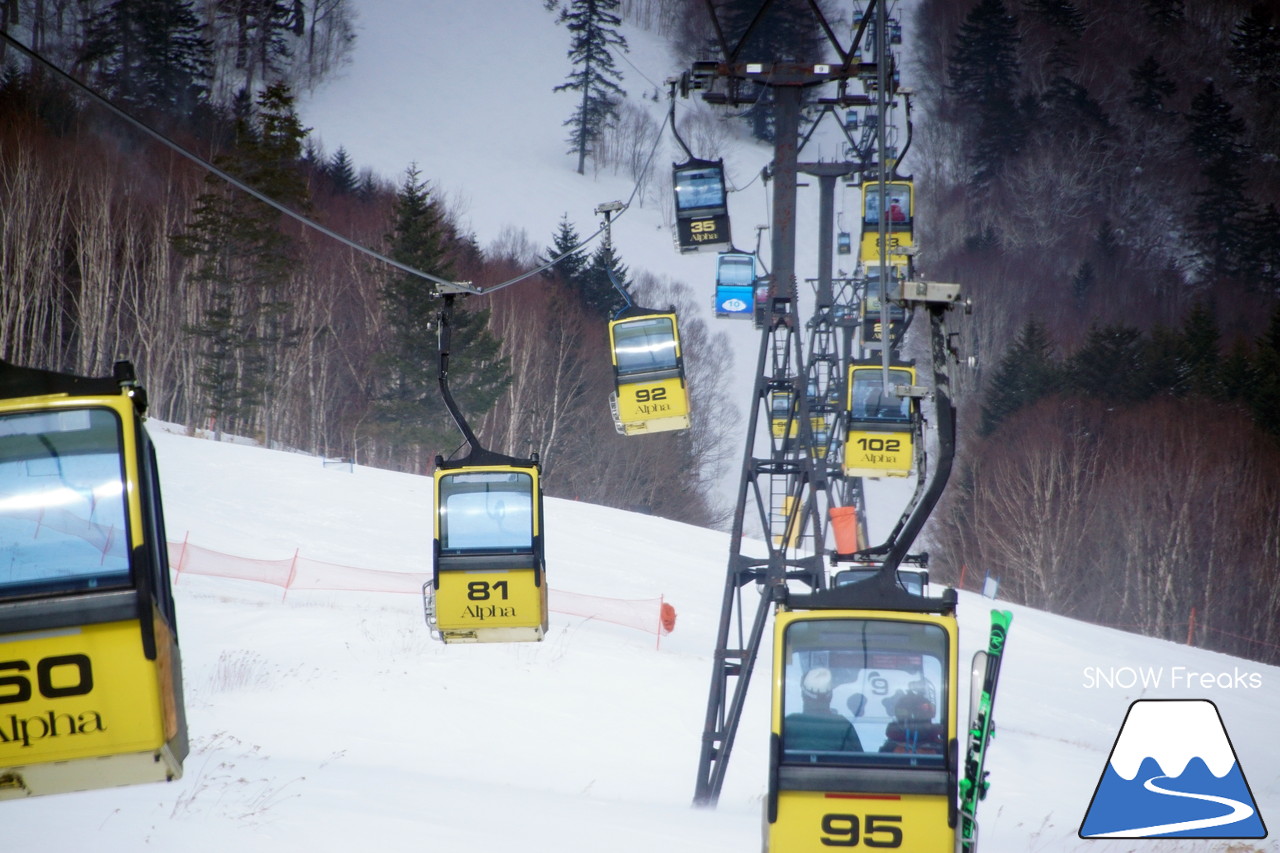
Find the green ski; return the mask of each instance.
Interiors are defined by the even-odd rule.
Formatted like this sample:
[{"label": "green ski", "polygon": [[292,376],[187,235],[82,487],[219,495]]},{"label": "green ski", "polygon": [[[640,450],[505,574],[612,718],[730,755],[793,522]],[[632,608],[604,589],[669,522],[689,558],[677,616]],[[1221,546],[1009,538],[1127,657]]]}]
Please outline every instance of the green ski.
[{"label": "green ski", "polygon": [[973,660],[971,691],[971,703],[966,754],[963,765],[963,776],[959,781],[959,794],[960,830],[958,838],[958,848],[961,853],[975,853],[977,845],[977,830],[976,811],[978,801],[984,799],[989,786],[984,768],[986,747],[994,733],[992,712],[1005,641],[1012,616],[1010,611],[992,610],[988,649],[976,653]]}]

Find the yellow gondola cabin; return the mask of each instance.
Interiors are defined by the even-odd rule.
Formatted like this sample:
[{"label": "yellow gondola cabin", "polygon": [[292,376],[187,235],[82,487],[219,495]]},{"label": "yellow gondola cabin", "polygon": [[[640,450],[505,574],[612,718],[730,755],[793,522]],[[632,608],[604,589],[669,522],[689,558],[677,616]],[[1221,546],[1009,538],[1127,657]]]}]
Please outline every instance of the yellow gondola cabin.
[{"label": "yellow gondola cabin", "polygon": [[128,362],[119,362],[112,378],[87,378],[0,363],[0,544],[8,555],[0,571],[0,798],[13,798],[177,779],[188,751],[178,640],[155,452],[142,422],[147,402]]},{"label": "yellow gondola cabin", "polygon": [[426,597],[428,625],[433,636],[447,643],[541,641],[548,626],[548,599],[542,531],[542,491],[537,460],[519,460],[484,451],[452,464],[438,459],[433,477],[435,498],[434,571]]},{"label": "yellow gondola cabin", "polygon": [[677,322],[674,310],[664,312],[630,307],[609,323],[609,335],[616,388],[609,401],[617,432],[628,435],[686,429],[690,424],[690,405]]},{"label": "yellow gondola cabin", "polygon": [[901,849],[921,853],[954,853],[956,842],[958,750],[956,685],[958,644],[953,591],[938,599],[927,599],[897,590],[875,591],[878,580],[793,598],[797,609],[781,609],[775,616],[771,750],[763,845],[766,853],[824,853],[834,847]]},{"label": "yellow gondola cabin", "polygon": [[844,475],[871,478],[908,476],[915,462],[915,434],[919,420],[917,404],[915,398],[896,395],[894,388],[899,385],[914,386],[916,368],[905,365],[890,366],[889,385],[885,387],[883,366],[878,362],[855,362],[850,364],[848,377],[847,424],[843,465]]}]

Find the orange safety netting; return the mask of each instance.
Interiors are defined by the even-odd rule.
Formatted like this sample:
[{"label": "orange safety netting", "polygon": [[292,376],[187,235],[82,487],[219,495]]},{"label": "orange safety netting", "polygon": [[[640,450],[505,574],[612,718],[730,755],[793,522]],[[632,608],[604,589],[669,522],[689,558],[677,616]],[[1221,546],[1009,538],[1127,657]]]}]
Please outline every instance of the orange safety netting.
[{"label": "orange safety netting", "polygon": [[[273,560],[252,559],[218,552],[185,542],[169,542],[170,565],[178,575],[191,574],[247,580],[271,584],[287,590],[315,590],[421,594],[424,585],[432,579],[430,572],[400,572],[339,565],[302,557],[296,552],[292,558]],[[617,599],[548,589],[548,609],[556,613],[595,619],[660,635],[673,631],[675,620],[675,609],[661,597],[650,599]]]}]

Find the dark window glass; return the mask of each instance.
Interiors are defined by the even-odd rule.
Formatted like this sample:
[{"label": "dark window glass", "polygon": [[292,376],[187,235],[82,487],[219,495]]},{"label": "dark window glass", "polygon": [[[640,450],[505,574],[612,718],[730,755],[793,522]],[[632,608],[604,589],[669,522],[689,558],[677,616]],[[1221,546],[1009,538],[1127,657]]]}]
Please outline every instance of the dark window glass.
[{"label": "dark window glass", "polygon": [[614,326],[613,334],[618,373],[623,375],[675,369],[677,365],[675,327],[669,316],[629,320]]}]

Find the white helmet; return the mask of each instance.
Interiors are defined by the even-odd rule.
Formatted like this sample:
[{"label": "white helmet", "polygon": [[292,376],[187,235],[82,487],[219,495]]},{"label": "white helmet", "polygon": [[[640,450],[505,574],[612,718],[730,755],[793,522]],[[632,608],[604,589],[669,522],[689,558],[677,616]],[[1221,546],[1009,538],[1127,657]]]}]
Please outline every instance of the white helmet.
[{"label": "white helmet", "polygon": [[833,679],[831,671],[824,667],[817,667],[808,671],[803,677],[801,686],[803,697],[813,699],[831,696],[833,685]]}]

